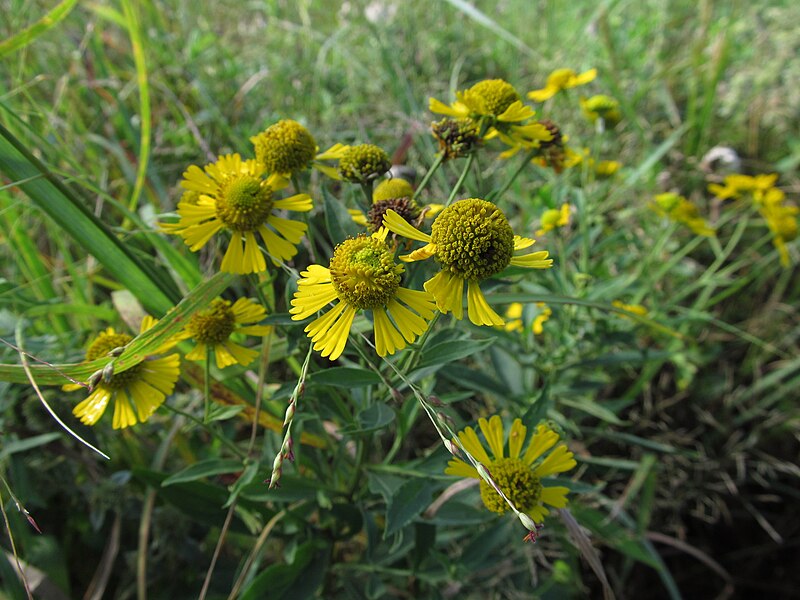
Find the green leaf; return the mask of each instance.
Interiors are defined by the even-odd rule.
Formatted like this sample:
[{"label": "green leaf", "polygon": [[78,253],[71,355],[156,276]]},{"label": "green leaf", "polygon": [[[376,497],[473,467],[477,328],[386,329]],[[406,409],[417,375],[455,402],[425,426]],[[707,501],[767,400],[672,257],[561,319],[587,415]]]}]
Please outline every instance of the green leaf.
[{"label": "green leaf", "polygon": [[242,471],[243,467],[241,460],[212,458],[194,464],[182,470],[167,478],[161,483],[162,487],[173,485],[179,483],[193,481],[204,478],[226,473],[233,473]]},{"label": "green leaf", "polygon": [[25,145],[0,123],[0,168],[33,202],[39,209],[51,218],[77,243],[97,259],[111,275],[125,287],[133,292],[152,315],[161,316],[179,300],[179,294],[174,284],[164,273],[141,261],[127,245],[113,234],[106,224],[93,214],[82,200],[74,195],[72,191],[38,159],[29,150]]},{"label": "green leaf", "polygon": [[330,238],[333,243],[337,244],[343,241],[348,237],[354,236],[361,232],[362,228],[356,224],[353,220],[344,204],[333,196],[324,186],[322,188],[326,227]]},{"label": "green leaf", "polygon": [[430,505],[433,492],[440,484],[421,478],[413,478],[402,484],[390,498],[387,508],[386,527],[384,534],[384,539],[389,538],[409,523]]},{"label": "green leaf", "polygon": [[365,369],[353,367],[334,367],[312,374],[308,379],[310,383],[321,385],[327,385],[336,387],[349,388],[361,387],[381,384],[381,377],[373,371]]},{"label": "green leaf", "polygon": [[395,413],[386,403],[378,402],[359,412],[357,418],[359,429],[344,427],[339,431],[343,435],[351,435],[368,433],[374,431],[379,430],[384,428],[395,420]]},{"label": "green leaf", "polygon": [[420,361],[415,370],[418,370],[435,366],[443,365],[469,356],[485,349],[494,344],[497,338],[489,338],[481,340],[453,340],[444,342],[430,346],[426,346],[422,351]]},{"label": "green leaf", "polygon": [[240,600],[257,600],[268,598],[276,600],[314,597],[314,593],[322,582],[322,578],[327,565],[326,554],[318,539],[304,543],[298,547],[290,564],[275,564],[263,570],[241,594]]},{"label": "green leaf", "polygon": [[592,400],[584,399],[580,399],[572,400],[563,398],[559,398],[559,403],[591,415],[609,423],[620,425],[624,423],[614,413]]},{"label": "green leaf", "polygon": [[61,22],[71,11],[77,3],[77,0],[63,0],[35,23],[0,43],[0,58],[32,43],[38,37]]},{"label": "green leaf", "polygon": [[52,432],[23,439],[9,442],[4,439],[2,449],[0,449],[0,461],[13,454],[20,452],[24,452],[49,443],[62,437],[62,434],[58,432]]}]

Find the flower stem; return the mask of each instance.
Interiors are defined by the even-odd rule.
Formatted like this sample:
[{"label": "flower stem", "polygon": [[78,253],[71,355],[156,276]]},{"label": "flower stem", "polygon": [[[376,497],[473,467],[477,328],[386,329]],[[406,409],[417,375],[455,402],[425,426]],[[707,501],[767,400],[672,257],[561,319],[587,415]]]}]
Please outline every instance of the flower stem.
[{"label": "flower stem", "polygon": [[426,173],[419,185],[416,189],[413,195],[413,199],[416,199],[421,192],[427,185],[432,177],[442,164],[444,160],[444,154],[442,153],[437,154],[434,162]]},{"label": "flower stem", "polygon": [[471,168],[475,157],[475,152],[469,154],[466,160],[464,167],[460,176],[456,183],[452,189],[449,196],[447,201],[446,206],[449,206],[452,202],[463,184]]},{"label": "flower stem", "polygon": [[209,420],[211,404],[210,389],[210,364],[213,353],[212,346],[207,344],[206,349],[206,358],[204,364],[204,414],[203,423],[207,424]]},{"label": "flower stem", "polygon": [[509,180],[498,190],[489,194],[486,200],[490,200],[493,202],[507,191],[517,178],[527,166],[531,160],[535,157],[538,151],[538,148],[532,148],[526,155],[521,164]]}]

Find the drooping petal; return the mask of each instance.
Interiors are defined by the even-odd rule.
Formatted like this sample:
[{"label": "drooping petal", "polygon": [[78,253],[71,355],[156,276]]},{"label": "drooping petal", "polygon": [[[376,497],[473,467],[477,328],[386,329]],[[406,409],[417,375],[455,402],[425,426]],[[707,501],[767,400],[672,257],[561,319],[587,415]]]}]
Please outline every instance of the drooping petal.
[{"label": "drooping petal", "polygon": [[99,384],[95,389],[87,398],[74,407],[73,414],[80,419],[83,424],[88,425],[94,425],[100,418],[106,409],[112,394],[111,390],[103,384]]},{"label": "drooping petal", "polygon": [[527,428],[522,423],[521,419],[517,418],[513,422],[510,430],[508,442],[509,446],[509,457],[513,459],[519,458],[520,452],[525,440],[527,432]]},{"label": "drooping petal", "polygon": [[245,232],[244,253],[244,263],[245,273],[256,273],[266,271],[266,263],[262,254],[255,236],[252,232]]},{"label": "drooping petal", "polygon": [[155,359],[150,359],[144,362],[140,372],[143,380],[160,391],[165,395],[171,394],[173,390],[180,373],[180,357],[177,353]]},{"label": "drooping petal", "polygon": [[264,336],[269,335],[272,331],[274,327],[267,325],[252,325],[238,328],[237,331],[244,334],[248,335],[257,336]]},{"label": "drooping petal", "polygon": [[221,271],[239,274],[245,274],[249,272],[245,268],[244,259],[243,242],[239,234],[234,233],[231,238],[220,267]]},{"label": "drooping petal", "polygon": [[206,360],[207,345],[201,342],[197,342],[194,348],[189,352],[185,355],[187,359],[192,360]]},{"label": "drooping petal", "polygon": [[291,302],[292,307],[289,312],[293,315],[292,320],[302,320],[314,314],[320,310],[338,297],[337,293],[333,285],[329,283],[323,283],[299,286]]},{"label": "drooping petal", "polygon": [[151,386],[143,380],[139,380],[132,383],[130,387],[130,396],[138,414],[138,421],[145,422],[165,400],[165,395],[155,388]]},{"label": "drooping petal", "polygon": [[477,281],[470,280],[468,284],[467,296],[468,302],[468,315],[471,322],[476,325],[481,326],[502,326],[505,322],[489,305],[482,292]]},{"label": "drooping petal", "polygon": [[259,352],[253,349],[247,348],[228,340],[221,344],[234,358],[237,363],[243,366],[248,366],[258,357]]},{"label": "drooping petal", "polygon": [[112,423],[113,429],[122,429],[137,424],[137,417],[127,395],[124,390],[119,390],[116,395],[114,413]]},{"label": "drooping petal", "polygon": [[237,362],[235,357],[224,344],[215,344],[213,348],[216,364],[219,369],[223,369],[234,364]]},{"label": "drooping petal", "polygon": [[264,307],[247,298],[239,298],[231,307],[234,317],[235,322],[238,324],[254,323],[262,320],[267,315]]},{"label": "drooping petal", "polygon": [[461,320],[463,317],[463,286],[464,282],[463,278],[445,271],[441,271],[423,285],[424,289],[430,293],[434,298],[439,311],[445,314],[452,311],[455,318]]},{"label": "drooping petal", "polygon": [[535,111],[528,106],[524,105],[521,101],[517,100],[507,107],[505,111],[497,117],[497,120],[503,122],[516,122],[528,119],[535,115]]},{"label": "drooping petal", "polygon": [[543,102],[548,99],[554,96],[559,90],[557,87],[551,86],[547,86],[541,89],[528,92],[527,97],[531,100],[537,102]]},{"label": "drooping petal", "polygon": [[430,235],[423,233],[411,225],[397,213],[393,209],[388,209],[385,214],[383,219],[383,223],[389,230],[402,236],[411,239],[427,243],[431,241]]},{"label": "drooping petal", "polygon": [[304,330],[309,336],[313,343],[320,339],[324,338],[329,330],[347,306],[345,302],[339,302],[330,310],[307,325]]},{"label": "drooping petal", "polygon": [[268,218],[267,223],[276,229],[280,235],[287,239],[290,243],[297,244],[301,241],[307,229],[307,224],[302,222],[286,219],[272,215]]},{"label": "drooping petal", "polygon": [[271,231],[263,225],[259,227],[259,232],[264,240],[268,253],[273,263],[277,266],[280,264],[276,258],[285,261],[291,259],[297,252],[297,248],[292,244]]},{"label": "drooping petal", "polygon": [[345,305],[346,307],[341,316],[332,326],[325,337],[315,344],[314,350],[320,351],[322,357],[327,357],[331,360],[336,360],[342,353],[346,344],[351,326],[356,313],[356,309],[344,303],[340,303]]},{"label": "drooping petal", "polygon": [[387,303],[387,307],[398,329],[407,342],[411,343],[427,329],[428,325],[424,319],[403,306],[393,298]]},{"label": "drooping petal", "polygon": [[393,354],[398,350],[404,348],[406,344],[404,339],[391,322],[384,308],[378,307],[373,309],[375,340],[376,350],[379,356],[384,356],[387,354]]},{"label": "drooping petal", "polygon": [[412,290],[407,288],[399,287],[395,293],[395,297],[407,305],[418,313],[425,319],[430,319],[435,315],[436,305],[432,295],[428,291]]},{"label": "drooping petal", "polygon": [[494,415],[488,421],[484,418],[479,419],[479,425],[490,449],[496,459],[500,459],[504,457],[504,452],[503,448],[504,442],[503,438],[504,432],[503,424],[501,419],[498,415]]}]

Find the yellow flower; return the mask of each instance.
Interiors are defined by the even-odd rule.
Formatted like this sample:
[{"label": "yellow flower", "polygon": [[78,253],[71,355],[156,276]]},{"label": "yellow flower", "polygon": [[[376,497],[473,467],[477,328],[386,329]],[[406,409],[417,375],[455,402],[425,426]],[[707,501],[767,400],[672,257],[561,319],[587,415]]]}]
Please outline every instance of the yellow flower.
[{"label": "yellow flower", "polygon": [[797,216],[800,211],[797,206],[785,205],[779,202],[765,202],[758,208],[773,235],[773,244],[778,251],[782,266],[788,267],[790,263],[786,242],[792,241],[798,237],[798,225]]},{"label": "yellow flower", "polygon": [[440,311],[444,313],[452,311],[456,319],[463,319],[463,299],[464,283],[467,282],[467,299],[469,320],[476,325],[500,326],[505,321],[490,307],[479,287],[479,282],[500,272],[509,265],[542,269],[552,267],[547,250],[514,257],[514,251],[532,246],[535,240],[515,236],[503,212],[492,203],[482,199],[470,198],[455,203],[438,214],[432,225],[430,235],[423,233],[408,223],[392,210],[388,210],[384,218],[384,226],[394,233],[427,244],[400,259],[409,262],[435,257],[442,267],[440,272],[426,282],[423,287],[432,294]]},{"label": "yellow flower", "polygon": [[709,184],[708,190],[718,198],[723,200],[733,198],[740,198],[744,193],[749,193],[753,195],[753,199],[757,202],[761,201],[767,191],[773,187],[778,178],[778,174],[760,174],[753,176],[735,173],[725,177],[724,181],[724,185],[713,183]]},{"label": "yellow flower", "polygon": [[591,69],[581,74],[577,74],[571,69],[564,68],[555,70],[548,76],[546,85],[544,88],[532,91],[527,94],[528,98],[536,102],[542,102],[552,97],[560,91],[587,84],[595,79],[597,74],[597,69]]},{"label": "yellow flower", "polygon": [[595,163],[592,161],[596,175],[600,178],[609,178],[618,172],[622,165],[620,162],[616,161],[602,160]]},{"label": "yellow flower", "polygon": [[211,302],[210,307],[193,313],[179,339],[193,339],[196,343],[195,348],[186,354],[186,358],[192,360],[205,360],[207,356],[207,348],[211,348],[215,356],[217,367],[221,369],[237,363],[247,367],[258,356],[258,352],[235,343],[230,338],[233,333],[260,336],[267,335],[271,330],[271,326],[255,325],[266,317],[266,312],[264,308],[248,298],[240,298],[233,304],[229,301],[218,298]]},{"label": "yellow flower", "polygon": [[243,274],[266,271],[266,264],[258,243],[256,233],[263,241],[268,255],[275,266],[297,254],[297,247],[307,228],[307,224],[280,217],[275,212],[282,210],[306,212],[312,209],[312,199],[306,194],[299,194],[283,199],[274,199],[274,193],[288,185],[286,178],[274,174],[264,179],[264,166],[255,160],[242,160],[239,154],[221,156],[217,162],[205,166],[204,171],[192,164],[183,175],[182,187],[200,194],[195,204],[182,199],[177,208],[180,219],[177,223],[162,225],[162,230],[181,236],[193,252],[198,250],[223,229],[232,233],[221,266],[222,271]]},{"label": "yellow flower", "polygon": [[400,287],[400,280],[405,266],[395,263],[393,251],[384,242],[386,230],[380,234],[350,238],[336,246],[328,268],[314,264],[301,274],[290,311],[293,321],[306,319],[337,299],[338,303],[324,314],[306,326],[305,330],[322,356],[334,361],[342,354],[356,313],[360,310],[370,310],[373,316],[376,348],[379,355],[393,354],[413,341],[427,329],[428,322],[434,315],[435,305],[429,293]]},{"label": "yellow flower", "polygon": [[571,207],[568,203],[564,203],[560,209],[549,209],[545,210],[541,217],[541,228],[535,232],[538,237],[557,228],[567,226],[570,220],[570,213]]},{"label": "yellow flower", "polygon": [[[522,316],[524,307],[521,303],[511,303],[507,309],[505,315],[508,320],[504,327],[505,331],[523,331],[524,327]],[[539,309],[539,313],[534,319],[532,323],[531,328],[534,334],[539,335],[543,334],[543,324],[549,319],[552,314],[552,310],[543,302],[537,302],[535,306]]]},{"label": "yellow flower", "polygon": [[[114,411],[112,425],[114,429],[122,429],[147,420],[172,392],[179,375],[180,358],[177,353],[158,358],[154,356],[164,353],[175,344],[174,338],[158,348],[155,352],[136,365],[122,372],[113,374],[108,381],[101,379],[89,396],[73,408],[73,413],[84,425],[94,425],[104,413],[110,401],[114,400]],[[130,335],[118,332],[109,327],[94,340],[87,351],[86,360],[91,361],[106,356],[114,349],[124,347],[133,339]],[[146,315],[141,324],[140,334],[151,328],[158,321]],[[65,391],[75,391],[84,387],[77,384],[68,384],[61,387]]]},{"label": "yellow flower", "polygon": [[429,111],[460,119],[470,119],[478,125],[478,134],[485,134],[485,139],[499,138],[508,145],[529,148],[537,147],[540,141],[552,140],[552,135],[545,126],[539,123],[522,124],[514,125],[532,118],[535,114],[534,110],[523,104],[517,91],[512,85],[501,79],[481,81],[467,90],[456,92],[457,100],[449,106],[433,98],[429,99]]},{"label": "yellow flower", "polygon": [[[560,486],[544,486],[543,478],[570,470],[577,464],[572,453],[564,443],[559,443],[559,434],[543,424],[537,426],[525,452],[521,452],[526,439],[527,429],[519,419],[514,420],[510,429],[508,441],[508,457],[504,452],[504,428],[500,417],[496,415],[487,420],[481,417],[479,425],[493,457],[488,455],[473,428],[468,427],[457,436],[468,453],[489,471],[492,478],[518,510],[528,514],[535,521],[541,523],[550,511],[545,505],[556,508],[564,508],[567,504],[568,488]],[[490,485],[482,479],[474,466],[455,457],[445,470],[447,474],[481,480],[480,491],[484,505],[491,511],[502,514],[509,509],[508,505]]]},{"label": "yellow flower", "polygon": [[705,219],[700,216],[699,210],[694,204],[684,197],[675,193],[670,192],[657,195],[654,199],[654,203],[650,205],[657,213],[674,221],[685,225],[698,235],[712,237],[716,235],[715,230],[709,226]]},{"label": "yellow flower", "polygon": [[587,99],[581,98],[580,103],[585,116],[593,123],[601,119],[605,125],[612,128],[621,121],[622,117],[619,107],[619,102],[615,99],[609,96],[603,95],[596,95]]}]

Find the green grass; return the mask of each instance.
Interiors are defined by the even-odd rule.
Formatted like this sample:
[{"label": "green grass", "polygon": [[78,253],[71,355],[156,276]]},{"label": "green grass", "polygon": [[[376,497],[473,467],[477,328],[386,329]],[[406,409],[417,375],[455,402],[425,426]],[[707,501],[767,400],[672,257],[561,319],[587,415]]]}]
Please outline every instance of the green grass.
[{"label": "green grass", "polygon": [[[800,10],[791,2],[475,2],[316,2],[214,3],[164,2],[56,3],[0,0],[0,260],[0,337],[47,363],[65,366],[82,360],[86,342],[110,325],[123,330],[142,307],[159,318],[183,298],[186,311],[201,302],[220,261],[210,252],[190,253],[178,239],[155,232],[156,220],[176,207],[182,171],[227,152],[249,153],[249,137],[281,118],[297,119],[311,130],[322,150],[335,143],[376,143],[393,154],[410,135],[405,161],[422,175],[434,159],[427,98],[452,101],[455,92],[485,78],[505,78],[522,92],[541,87],[552,68],[599,69],[598,80],[536,108],[599,159],[622,161],[624,170],[611,180],[597,179],[584,165],[559,176],[549,170],[527,167],[497,200],[517,231],[533,235],[543,210],[569,202],[575,207],[572,227],[538,242],[555,257],[555,268],[530,275],[513,270],[484,288],[499,313],[511,302],[526,302],[526,324],[537,314],[533,302],[544,301],[554,310],[542,336],[489,330],[441,316],[422,347],[402,354],[395,371],[355,337],[341,372],[314,353],[292,431],[297,462],[284,464],[281,489],[267,489],[287,401],[302,375],[308,339],[286,314],[295,283],[285,272],[232,280],[229,297],[256,296],[273,308],[276,331],[256,367],[210,372],[211,395],[223,404],[203,423],[203,367],[186,368],[177,391],[151,421],[124,432],[112,431],[108,416],[95,428],[81,427],[70,412],[79,395],[60,392],[58,372],[32,360],[44,397],[66,422],[112,458],[106,462],[64,434],[43,409],[13,348],[0,345],[0,473],[8,484],[0,492],[7,519],[2,544],[71,598],[99,585],[107,598],[197,597],[208,575],[207,598],[321,597],[600,597],[604,578],[620,597],[714,597],[731,585],[738,595],[791,594],[798,584],[789,555],[798,542],[797,481],[798,290],[795,265],[782,269],[761,218],[743,204],[712,203],[700,159],[715,144],[734,147],[748,173],[777,172],[790,201],[797,201],[800,149],[795,28]],[[455,432],[495,413],[533,425],[546,418],[561,428],[580,465],[558,479],[571,488],[572,521],[550,517],[535,548],[519,542],[525,532],[512,517],[497,518],[482,507],[475,487],[456,494],[433,515],[425,512],[454,480],[442,474],[448,455],[410,384],[439,398]],[[341,201],[352,207],[360,189],[331,183],[315,172],[305,184],[315,201],[313,250],[322,263],[349,224],[332,206]],[[665,222],[647,206],[653,195],[673,189],[691,199],[718,225],[718,241],[694,237],[686,228]],[[503,162],[490,150],[480,153],[459,197],[498,191],[523,164],[520,155]],[[583,94],[611,94],[620,101],[624,122],[602,135],[581,117],[577,99]],[[445,202],[464,162],[446,163],[432,178],[423,200]],[[0,597],[26,598],[10,558],[0,556]],[[647,305],[647,317],[622,318],[613,300]],[[35,533],[9,493],[32,514],[43,533]],[[149,340],[142,336],[117,362],[118,368]],[[419,289],[425,274],[409,267],[409,284]],[[308,245],[294,261],[298,271],[310,263]],[[251,437],[255,405],[263,426]],[[62,367],[82,378],[95,369]]]}]

